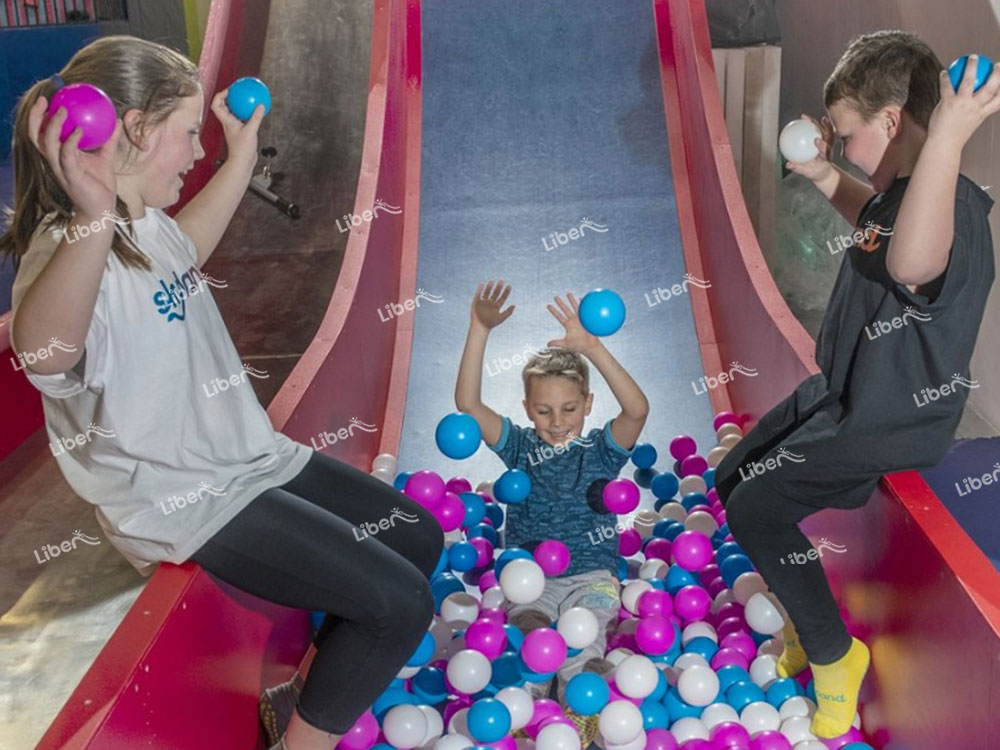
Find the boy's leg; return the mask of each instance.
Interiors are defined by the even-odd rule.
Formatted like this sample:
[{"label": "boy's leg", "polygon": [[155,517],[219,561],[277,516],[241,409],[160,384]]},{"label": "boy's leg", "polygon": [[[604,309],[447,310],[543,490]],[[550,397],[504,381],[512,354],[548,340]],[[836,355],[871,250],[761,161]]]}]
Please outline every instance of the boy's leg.
[{"label": "boy's leg", "polygon": [[[545,585],[542,595],[536,601],[525,604],[516,604],[507,610],[508,622],[517,627],[526,635],[537,628],[550,627],[558,615],[559,603],[564,596],[565,584],[563,578],[546,578]],[[547,697],[549,689],[549,682],[527,682],[524,687],[529,691],[535,701]]]}]

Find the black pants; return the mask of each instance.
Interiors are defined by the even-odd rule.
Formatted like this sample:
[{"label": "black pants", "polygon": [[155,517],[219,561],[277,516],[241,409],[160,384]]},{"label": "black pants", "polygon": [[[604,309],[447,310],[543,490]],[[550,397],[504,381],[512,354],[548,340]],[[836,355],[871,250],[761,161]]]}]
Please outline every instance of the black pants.
[{"label": "black pants", "polygon": [[[438,562],[443,545],[443,531],[434,517],[424,508],[384,482],[317,451],[297,477],[258,496],[190,558],[221,579],[260,598],[291,607],[328,612],[315,640],[317,651],[297,708],[307,723],[330,733],[344,734],[384,690],[416,650],[433,618],[434,605],[428,579]],[[366,523],[377,525],[384,518],[388,527],[368,536],[356,527]]]},{"label": "black pants", "polygon": [[[789,410],[795,409],[792,400],[786,400],[763,417],[717,465],[715,477],[716,491],[726,510],[726,518],[734,538],[744,550],[764,580],[786,609],[800,637],[801,644],[811,662],[822,665],[834,662],[847,653],[851,644],[851,638],[842,619],[820,561],[803,556],[814,548],[798,526],[800,521],[823,508],[805,504],[772,492],[759,481],[743,481],[738,469],[762,458],[799,426]],[[789,564],[791,560],[804,562]]]}]

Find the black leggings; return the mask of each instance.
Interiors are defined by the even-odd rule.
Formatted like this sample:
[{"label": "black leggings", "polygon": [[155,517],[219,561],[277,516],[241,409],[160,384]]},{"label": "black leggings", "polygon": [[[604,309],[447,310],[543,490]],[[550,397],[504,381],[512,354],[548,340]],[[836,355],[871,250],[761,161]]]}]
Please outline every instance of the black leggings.
[{"label": "black leggings", "polygon": [[801,644],[811,662],[822,665],[838,660],[849,651],[851,640],[819,559],[810,559],[804,555],[815,549],[797,525],[803,519],[823,509],[802,503],[772,492],[759,481],[741,482],[739,467],[759,460],[783,441],[800,424],[786,410],[794,408],[793,397],[775,407],[726,455],[716,468],[715,489],[726,510],[726,518],[731,532],[765,581],[787,611],[799,635]]},{"label": "black leggings", "polygon": [[[318,649],[299,700],[298,711],[309,724],[332,734],[345,734],[389,684],[418,647],[434,615],[434,604],[428,579],[438,563],[443,545],[443,530],[430,512],[382,481],[317,451],[299,474],[289,482],[260,494],[190,558],[219,578],[262,599],[290,607],[328,612],[314,642]],[[377,525],[384,518],[388,527],[370,536],[356,527],[366,523]]]}]

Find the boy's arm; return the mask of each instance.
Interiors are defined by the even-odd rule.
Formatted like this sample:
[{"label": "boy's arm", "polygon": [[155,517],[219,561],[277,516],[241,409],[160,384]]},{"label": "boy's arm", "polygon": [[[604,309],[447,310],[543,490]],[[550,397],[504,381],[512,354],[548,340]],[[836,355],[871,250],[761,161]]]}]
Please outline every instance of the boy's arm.
[{"label": "boy's arm", "polygon": [[866,204],[876,193],[871,186],[855,178],[836,165],[831,163],[829,174],[813,183],[827,198],[838,212],[849,222],[852,227],[857,225],[862,210]]},{"label": "boy's arm", "polygon": [[502,417],[481,402],[481,382],[485,349],[489,329],[474,320],[470,325],[457,379],[455,393],[455,402],[458,410],[473,415],[480,427],[484,441],[489,445],[495,444],[499,439],[502,429]]},{"label": "boy's arm", "polygon": [[613,421],[611,427],[612,436],[619,445],[629,450],[633,447],[639,436],[648,416],[649,404],[643,392],[628,373],[606,348],[602,342],[582,352],[599,371],[608,384],[621,407],[621,412]]}]

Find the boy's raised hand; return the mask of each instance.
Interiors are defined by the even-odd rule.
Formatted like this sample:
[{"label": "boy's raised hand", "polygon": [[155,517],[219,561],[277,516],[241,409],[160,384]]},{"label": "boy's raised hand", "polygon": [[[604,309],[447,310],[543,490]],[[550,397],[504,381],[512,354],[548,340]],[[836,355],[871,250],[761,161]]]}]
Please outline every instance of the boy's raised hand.
[{"label": "boy's raised hand", "polygon": [[508,283],[504,288],[504,280],[494,283],[491,279],[485,284],[480,284],[477,288],[471,309],[471,322],[482,326],[487,330],[491,329],[502,323],[513,313],[516,306],[512,305],[500,313],[500,309],[506,301],[511,291],[511,287]]},{"label": "boy's raised hand", "polygon": [[941,71],[939,82],[941,97],[930,117],[928,129],[928,139],[944,140],[961,150],[975,131],[988,116],[1000,110],[1000,63],[995,64],[989,76],[978,91],[974,91],[979,56],[972,54],[969,58],[957,92],[953,89],[947,68]]},{"label": "boy's raised hand", "polygon": [[580,353],[584,353],[601,344],[600,339],[584,329],[578,317],[579,303],[571,292],[566,294],[572,307],[568,305],[557,295],[554,299],[561,311],[556,310],[551,303],[546,307],[565,328],[566,334],[563,338],[547,342],[549,347],[557,346],[566,348]]},{"label": "boy's raised hand", "polygon": [[822,136],[813,140],[820,153],[809,162],[802,163],[786,161],[785,165],[790,171],[803,176],[814,182],[820,181],[829,175],[833,167],[831,161],[833,146],[835,142],[835,137],[832,124],[826,115],[819,122],[804,113],[801,118],[812,122],[820,131]]}]

